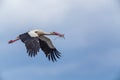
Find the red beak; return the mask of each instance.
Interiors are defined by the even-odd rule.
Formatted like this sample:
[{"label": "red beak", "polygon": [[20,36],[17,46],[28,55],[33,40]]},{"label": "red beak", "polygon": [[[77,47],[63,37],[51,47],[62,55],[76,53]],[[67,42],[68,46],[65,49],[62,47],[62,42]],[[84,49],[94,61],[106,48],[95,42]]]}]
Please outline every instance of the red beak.
[{"label": "red beak", "polygon": [[53,32],[54,34],[59,36],[60,37],[64,37],[64,34],[61,34],[57,32]]}]

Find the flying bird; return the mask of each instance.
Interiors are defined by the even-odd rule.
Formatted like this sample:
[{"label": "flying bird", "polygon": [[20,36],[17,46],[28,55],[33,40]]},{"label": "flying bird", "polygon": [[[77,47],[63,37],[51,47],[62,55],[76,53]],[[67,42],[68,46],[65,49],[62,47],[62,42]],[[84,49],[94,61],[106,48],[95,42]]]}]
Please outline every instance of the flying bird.
[{"label": "flying bird", "polygon": [[17,39],[11,40],[8,42],[10,44],[15,42],[19,40],[21,40],[25,45],[28,55],[32,57],[36,55],[38,54],[36,53],[38,53],[40,49],[44,52],[46,56],[49,60],[49,61],[52,60],[53,62],[58,60],[56,59],[61,57],[61,53],[56,49],[52,42],[47,36],[48,35],[55,35],[60,37],[64,37],[64,34],[61,34],[57,32],[43,32],[45,31],[38,29],[34,29],[36,30],[32,30],[25,33],[21,34],[20,35],[15,38]]}]

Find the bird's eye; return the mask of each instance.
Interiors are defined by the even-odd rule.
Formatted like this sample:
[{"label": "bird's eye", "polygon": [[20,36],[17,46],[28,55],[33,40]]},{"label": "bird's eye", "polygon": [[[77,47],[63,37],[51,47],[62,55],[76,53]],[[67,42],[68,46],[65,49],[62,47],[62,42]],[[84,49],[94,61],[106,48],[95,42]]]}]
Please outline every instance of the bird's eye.
[{"label": "bird's eye", "polygon": [[35,33],[38,33],[38,31],[35,31]]}]

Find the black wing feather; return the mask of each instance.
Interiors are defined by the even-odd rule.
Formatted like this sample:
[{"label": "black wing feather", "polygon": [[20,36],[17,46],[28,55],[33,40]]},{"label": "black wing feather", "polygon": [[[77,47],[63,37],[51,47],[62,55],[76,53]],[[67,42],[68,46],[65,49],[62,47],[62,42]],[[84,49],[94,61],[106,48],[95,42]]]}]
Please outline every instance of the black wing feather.
[{"label": "black wing feather", "polygon": [[24,42],[28,53],[30,57],[31,55],[31,57],[37,55],[37,52],[39,52],[40,47],[38,38],[31,38],[33,39],[29,39]]},{"label": "black wing feather", "polygon": [[37,52],[39,52],[40,47],[39,43],[40,45],[39,40],[37,37],[31,37],[27,34],[29,33],[23,33],[25,34],[21,34],[19,37],[24,44],[25,44],[27,51],[28,55],[32,57],[33,56],[37,55]]},{"label": "black wing feather", "polygon": [[[58,60],[55,58],[60,58],[61,54],[54,46],[54,48],[52,47],[52,49],[44,39],[39,39],[41,49],[42,49],[46,56],[47,58],[48,56],[48,59],[53,61],[53,62]],[[44,36],[45,39],[47,39],[47,41],[50,41],[49,43],[52,45],[54,44],[51,44],[51,42],[49,38],[48,40],[48,38]]]}]

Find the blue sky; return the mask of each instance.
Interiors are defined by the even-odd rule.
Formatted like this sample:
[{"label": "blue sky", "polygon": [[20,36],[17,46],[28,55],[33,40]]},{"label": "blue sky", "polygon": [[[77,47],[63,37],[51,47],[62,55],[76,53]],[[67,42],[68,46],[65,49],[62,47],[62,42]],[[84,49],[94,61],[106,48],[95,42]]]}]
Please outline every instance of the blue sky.
[{"label": "blue sky", "polygon": [[[1,80],[41,80],[39,79],[46,80],[119,80],[120,78],[120,36],[119,38],[120,32],[120,5],[119,0],[63,0],[1,0],[0,7],[0,28],[1,26],[0,33],[1,38],[0,41],[1,46],[0,49],[1,50],[0,57],[0,74]],[[10,45],[7,42],[8,40],[13,39],[20,34],[25,32],[37,28],[39,28],[49,32],[52,31],[56,31],[65,34],[66,40],[59,38],[58,37],[55,41],[55,37],[51,37],[52,40],[57,49],[61,51],[62,55],[61,59],[54,63],[48,61],[41,50],[38,55],[34,58],[28,57],[25,48],[24,44],[20,41]]]}]

